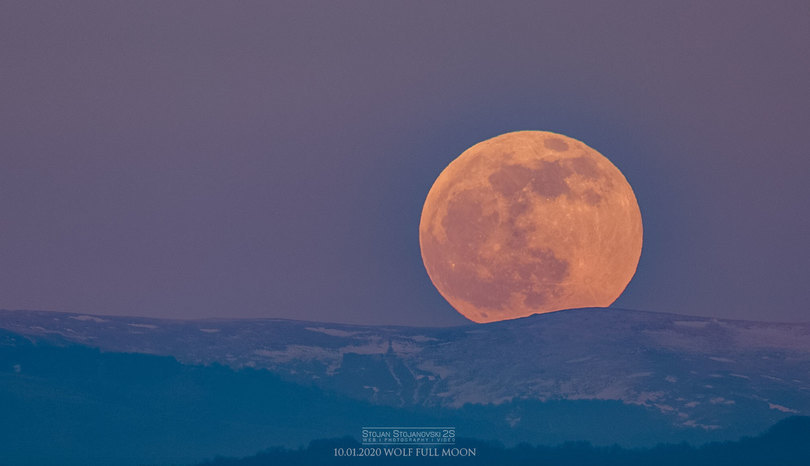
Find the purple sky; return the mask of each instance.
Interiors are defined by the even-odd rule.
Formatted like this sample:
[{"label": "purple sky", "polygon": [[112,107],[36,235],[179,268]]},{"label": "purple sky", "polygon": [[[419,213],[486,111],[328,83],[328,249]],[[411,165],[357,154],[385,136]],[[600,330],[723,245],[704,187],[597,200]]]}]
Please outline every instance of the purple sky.
[{"label": "purple sky", "polygon": [[346,322],[428,325],[465,323],[434,289],[421,264],[417,227],[424,197],[438,173],[467,147],[503,132],[525,129],[557,131],[581,140],[608,156],[628,177],[642,208],[646,242],[637,274],[616,307],[743,319],[810,321],[810,104],[810,2],[786,2],[492,2],[488,5],[465,2],[295,2],[5,2],[0,21],[0,307],[168,317],[277,317]]}]

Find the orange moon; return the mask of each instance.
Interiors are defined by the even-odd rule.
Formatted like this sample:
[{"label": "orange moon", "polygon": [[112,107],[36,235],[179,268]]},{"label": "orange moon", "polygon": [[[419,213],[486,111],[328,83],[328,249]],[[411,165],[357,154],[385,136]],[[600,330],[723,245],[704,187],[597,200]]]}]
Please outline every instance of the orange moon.
[{"label": "orange moon", "polygon": [[423,261],[431,280],[444,298],[460,313],[472,321],[484,323],[573,308],[609,306],[620,296],[634,274],[641,254],[643,232],[641,215],[633,190],[621,172],[605,157],[580,141],[556,133],[536,131],[520,131],[501,135],[476,144],[464,152],[442,171],[430,190],[423,208],[420,224],[420,244]]}]

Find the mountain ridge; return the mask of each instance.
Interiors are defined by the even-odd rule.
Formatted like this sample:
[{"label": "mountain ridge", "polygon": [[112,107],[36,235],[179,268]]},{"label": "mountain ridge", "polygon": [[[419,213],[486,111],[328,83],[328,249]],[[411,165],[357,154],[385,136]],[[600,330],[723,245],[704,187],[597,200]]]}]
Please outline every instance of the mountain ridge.
[{"label": "mountain ridge", "polygon": [[[766,425],[788,415],[810,414],[810,324],[759,322],[607,308],[584,308],[541,314],[508,321],[447,327],[378,326],[275,319],[220,319],[186,320],[107,316],[41,311],[0,311],[0,327],[33,339],[60,340],[107,350],[171,356],[186,364],[223,364],[236,369],[246,367],[269,370],[297,383],[316,386],[377,404],[397,406],[437,406],[457,408],[467,405],[495,405],[515,400],[616,400],[626,404],[642,406],[669,416],[675,426],[712,431],[754,418]],[[513,422],[522,422],[518,414]]]},{"label": "mountain ridge", "polygon": [[28,309],[0,309],[0,318],[13,313],[30,314],[86,316],[106,319],[121,319],[150,320],[172,322],[231,321],[246,322],[255,322],[279,321],[365,327],[390,327],[420,329],[444,329],[474,326],[486,326],[541,318],[559,314],[575,313],[580,311],[597,312],[615,312],[643,314],[733,322],[744,322],[762,324],[789,325],[810,326],[810,321],[778,321],[739,319],[678,313],[614,307],[585,307],[579,308],[563,309],[545,313],[537,313],[527,316],[486,323],[476,323],[471,321],[465,324],[436,326],[426,326],[399,324],[365,324],[359,323],[285,318],[279,317],[212,317],[190,318],[178,318],[126,315],[99,314],[83,312],[56,310]]}]

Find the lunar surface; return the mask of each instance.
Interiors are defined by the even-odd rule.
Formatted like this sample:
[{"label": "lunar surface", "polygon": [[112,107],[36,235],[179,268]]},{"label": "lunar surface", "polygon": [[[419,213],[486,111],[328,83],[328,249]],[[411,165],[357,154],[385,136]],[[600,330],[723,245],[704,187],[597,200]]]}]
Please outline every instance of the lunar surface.
[{"label": "lunar surface", "polygon": [[423,260],[430,278],[439,291],[455,309],[470,320],[483,323],[572,308],[609,306],[618,298],[634,275],[642,249],[642,219],[633,190],[621,172],[606,158],[580,141],[555,133],[535,131],[521,131],[501,135],[477,144],[464,152],[441,173],[427,196],[420,221],[420,243]]}]

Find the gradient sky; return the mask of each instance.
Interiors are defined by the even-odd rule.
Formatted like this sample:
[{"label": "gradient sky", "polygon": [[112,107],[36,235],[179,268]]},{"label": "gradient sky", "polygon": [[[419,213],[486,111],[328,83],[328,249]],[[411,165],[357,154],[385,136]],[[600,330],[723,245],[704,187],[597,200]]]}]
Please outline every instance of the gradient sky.
[{"label": "gradient sky", "polygon": [[580,139],[610,158],[630,180],[642,209],[646,241],[637,274],[615,307],[708,316],[776,321],[809,321],[810,301],[810,2],[802,1],[471,2],[293,2],[4,2],[0,23],[0,308],[169,317],[276,317],[343,322],[447,326],[467,322],[439,296],[421,265],[417,225],[424,199],[438,173],[468,146],[504,132],[528,129],[555,131]]}]

